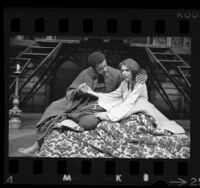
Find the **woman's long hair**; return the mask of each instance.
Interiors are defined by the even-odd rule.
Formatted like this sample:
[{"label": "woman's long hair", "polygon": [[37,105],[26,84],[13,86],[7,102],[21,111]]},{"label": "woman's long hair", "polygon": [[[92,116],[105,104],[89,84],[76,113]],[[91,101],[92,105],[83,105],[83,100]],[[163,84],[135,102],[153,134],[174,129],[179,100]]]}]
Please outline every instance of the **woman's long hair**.
[{"label": "woman's long hair", "polygon": [[[124,60],[119,64],[119,69],[121,70],[122,65],[126,66],[131,72],[132,74],[132,79],[135,83],[136,76],[141,73],[141,69],[139,65],[134,59],[128,58]],[[131,89],[133,89],[132,87]]]}]

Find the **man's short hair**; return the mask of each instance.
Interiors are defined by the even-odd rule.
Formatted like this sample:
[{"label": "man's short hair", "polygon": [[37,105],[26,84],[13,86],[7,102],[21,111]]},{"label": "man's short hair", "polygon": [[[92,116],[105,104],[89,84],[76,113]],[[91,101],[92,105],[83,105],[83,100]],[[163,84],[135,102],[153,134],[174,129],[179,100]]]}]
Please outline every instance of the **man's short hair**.
[{"label": "man's short hair", "polygon": [[102,63],[105,59],[105,55],[103,53],[99,52],[93,52],[93,53],[89,55],[88,60],[89,66],[95,67],[96,65]]}]

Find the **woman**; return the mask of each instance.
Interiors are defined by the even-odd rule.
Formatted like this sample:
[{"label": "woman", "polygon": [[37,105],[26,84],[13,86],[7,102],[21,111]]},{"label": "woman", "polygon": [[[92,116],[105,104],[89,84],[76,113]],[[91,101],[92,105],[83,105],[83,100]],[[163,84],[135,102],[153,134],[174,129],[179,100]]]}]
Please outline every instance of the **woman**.
[{"label": "woman", "polygon": [[98,97],[98,105],[106,110],[106,112],[99,112],[95,115],[102,120],[105,120],[114,122],[119,121],[128,117],[133,113],[142,112],[150,116],[154,119],[158,129],[164,129],[176,134],[185,133],[184,129],[180,126],[174,121],[171,121],[167,118],[159,111],[155,107],[155,106],[148,101],[147,88],[145,83],[142,84],[135,81],[135,77],[139,74],[141,69],[136,61],[132,59],[128,58],[120,63],[120,68],[123,79],[118,89],[113,92],[109,93],[98,93],[87,87],[87,93]]}]

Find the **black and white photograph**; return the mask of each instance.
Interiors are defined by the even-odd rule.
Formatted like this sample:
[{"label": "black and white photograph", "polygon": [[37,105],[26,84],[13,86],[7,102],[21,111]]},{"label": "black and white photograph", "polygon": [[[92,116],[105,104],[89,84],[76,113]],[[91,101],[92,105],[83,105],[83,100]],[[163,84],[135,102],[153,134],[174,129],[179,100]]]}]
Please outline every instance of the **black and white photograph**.
[{"label": "black and white photograph", "polygon": [[190,159],[191,87],[191,49],[192,41],[190,37],[165,36],[116,36],[79,36],[47,35],[43,36],[29,35],[13,35],[8,42],[9,46],[8,76],[9,80],[9,112],[8,157],[31,157],[38,158],[42,157],[59,158],[98,158],[165,159]]}]

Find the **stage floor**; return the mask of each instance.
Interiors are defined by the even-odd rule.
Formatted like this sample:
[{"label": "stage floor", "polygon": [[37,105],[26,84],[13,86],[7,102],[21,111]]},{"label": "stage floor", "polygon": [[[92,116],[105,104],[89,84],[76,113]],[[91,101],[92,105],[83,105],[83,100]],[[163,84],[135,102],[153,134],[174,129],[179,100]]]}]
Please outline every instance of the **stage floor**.
[{"label": "stage floor", "polygon": [[[11,157],[23,157],[23,155],[18,152],[18,148],[23,147],[25,148],[31,146],[35,141],[38,135],[36,135],[36,128],[35,126],[37,122],[38,122],[42,115],[41,113],[22,113],[21,119],[22,121],[22,128],[20,129],[9,129],[9,142],[8,155]],[[176,122],[182,126],[185,130],[187,134],[190,134],[190,120],[176,120]]]}]

